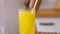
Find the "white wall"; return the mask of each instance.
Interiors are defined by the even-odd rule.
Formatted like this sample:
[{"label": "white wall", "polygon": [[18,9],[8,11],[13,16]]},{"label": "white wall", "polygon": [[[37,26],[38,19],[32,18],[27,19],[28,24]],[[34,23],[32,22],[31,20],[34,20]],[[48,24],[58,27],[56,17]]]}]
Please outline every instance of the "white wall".
[{"label": "white wall", "polygon": [[20,8],[20,4],[18,2],[20,1],[16,0],[0,0],[0,22],[1,21],[2,21],[2,22],[1,22],[0,23],[1,24],[3,21],[4,23],[3,23],[5,28],[5,32],[12,34],[11,33],[13,34],[18,33],[18,17],[17,16],[18,8]]},{"label": "white wall", "polygon": [[18,33],[18,15],[17,17],[18,8],[20,8],[20,4],[18,2],[20,1],[16,0],[4,0],[5,13],[4,15],[6,16],[3,18],[7,19],[4,21],[6,21],[6,25],[7,27],[6,28],[9,33]]},{"label": "white wall", "polygon": [[53,8],[54,5],[56,0],[42,0],[42,3],[40,9],[49,9]]}]

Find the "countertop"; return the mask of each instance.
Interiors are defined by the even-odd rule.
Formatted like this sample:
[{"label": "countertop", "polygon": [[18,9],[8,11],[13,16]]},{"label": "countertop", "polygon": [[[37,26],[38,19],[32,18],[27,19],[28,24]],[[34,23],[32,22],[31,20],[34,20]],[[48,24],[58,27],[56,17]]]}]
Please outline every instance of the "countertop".
[{"label": "countertop", "polygon": [[60,17],[60,10],[39,10],[37,13],[37,17]]}]

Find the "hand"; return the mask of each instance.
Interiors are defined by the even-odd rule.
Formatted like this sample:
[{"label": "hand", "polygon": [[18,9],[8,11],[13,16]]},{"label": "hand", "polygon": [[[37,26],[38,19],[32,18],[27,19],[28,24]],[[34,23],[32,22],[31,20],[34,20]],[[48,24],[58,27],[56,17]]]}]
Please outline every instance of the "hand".
[{"label": "hand", "polygon": [[29,9],[33,8],[35,1],[36,0],[25,0],[24,5],[25,3],[26,8],[30,8]]},{"label": "hand", "polygon": [[[34,5],[36,0],[27,0],[29,1],[25,0],[25,6],[30,9],[32,9]],[[38,2],[35,9],[36,9],[37,12],[39,8],[41,4],[41,2],[43,0],[38,0]]]},{"label": "hand", "polygon": [[26,8],[30,8],[29,7],[30,0],[25,0],[24,5],[25,3]]}]

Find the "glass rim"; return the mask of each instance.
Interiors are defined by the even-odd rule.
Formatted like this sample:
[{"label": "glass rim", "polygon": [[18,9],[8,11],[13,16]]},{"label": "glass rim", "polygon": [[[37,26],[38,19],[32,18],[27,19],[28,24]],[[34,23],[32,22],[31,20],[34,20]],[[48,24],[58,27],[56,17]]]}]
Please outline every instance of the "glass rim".
[{"label": "glass rim", "polygon": [[[26,9],[22,8],[24,9],[18,9],[18,12],[30,11],[32,11],[32,9]],[[35,8],[33,11],[36,12]]]}]

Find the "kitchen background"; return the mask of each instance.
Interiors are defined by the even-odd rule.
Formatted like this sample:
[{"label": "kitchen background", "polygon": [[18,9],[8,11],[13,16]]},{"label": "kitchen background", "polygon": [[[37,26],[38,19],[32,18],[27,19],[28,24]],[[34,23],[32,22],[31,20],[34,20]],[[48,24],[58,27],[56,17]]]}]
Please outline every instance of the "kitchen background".
[{"label": "kitchen background", "polygon": [[[6,33],[12,33],[12,34],[18,33],[18,17],[17,17],[18,10],[19,8],[25,8],[24,3],[25,0],[0,0],[0,24],[2,25],[0,26],[0,32],[2,33],[3,32],[3,33],[6,32]],[[60,20],[60,18],[40,18],[38,19],[38,18],[36,19],[36,26],[37,26],[37,30],[39,33],[40,31],[44,31],[45,32],[45,31],[54,32],[54,31],[60,32],[59,28],[60,29],[59,25],[60,23],[59,23],[60,21],[59,20]],[[55,0],[43,0],[40,9],[50,9],[53,8],[55,2]],[[49,28],[49,26],[45,26],[45,27],[44,26],[42,27],[39,25],[40,22],[55,22],[56,24],[55,26],[52,26],[52,27],[50,26],[51,28]],[[53,30],[51,30],[52,28]],[[58,26],[58,27],[57,27]],[[44,27],[44,28],[43,28]],[[42,28],[43,28],[43,29]]]}]

